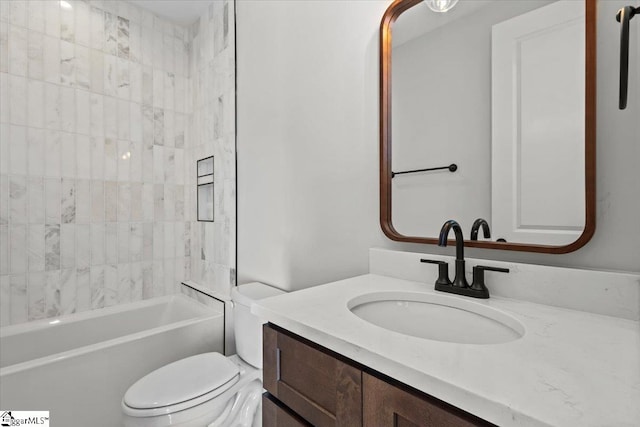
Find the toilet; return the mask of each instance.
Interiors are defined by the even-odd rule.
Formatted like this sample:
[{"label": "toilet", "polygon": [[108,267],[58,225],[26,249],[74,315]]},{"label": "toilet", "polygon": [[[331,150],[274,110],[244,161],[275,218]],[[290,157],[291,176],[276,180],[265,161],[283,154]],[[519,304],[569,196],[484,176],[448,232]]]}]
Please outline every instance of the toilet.
[{"label": "toilet", "polygon": [[284,293],[280,290],[261,283],[254,282],[232,288],[233,312],[237,355],[225,356],[216,352],[200,354],[182,359],[162,367],[141,378],[128,389],[122,400],[123,424],[127,427],[157,427],[170,426],[193,427],[221,427],[225,426],[254,427],[261,425],[261,415],[258,409],[261,403],[262,383],[262,321],[250,313],[250,306],[255,301]]}]

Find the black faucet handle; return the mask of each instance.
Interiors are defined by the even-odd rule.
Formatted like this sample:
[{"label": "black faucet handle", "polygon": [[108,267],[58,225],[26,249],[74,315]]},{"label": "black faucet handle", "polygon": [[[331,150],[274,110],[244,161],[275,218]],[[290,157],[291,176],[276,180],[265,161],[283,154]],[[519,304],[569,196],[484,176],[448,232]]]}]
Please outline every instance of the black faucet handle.
[{"label": "black faucet handle", "polygon": [[448,263],[444,261],[433,260],[427,259],[419,259],[423,263],[437,264],[439,267],[438,269],[439,273],[438,278],[435,282],[436,286],[443,285],[450,286],[452,282],[450,280],[448,276]]},{"label": "black faucet handle", "polygon": [[473,280],[471,285],[471,289],[480,292],[486,293],[488,299],[488,289],[486,288],[484,274],[485,271],[489,271],[507,273],[510,271],[509,269],[496,267],[478,265],[473,267]]}]

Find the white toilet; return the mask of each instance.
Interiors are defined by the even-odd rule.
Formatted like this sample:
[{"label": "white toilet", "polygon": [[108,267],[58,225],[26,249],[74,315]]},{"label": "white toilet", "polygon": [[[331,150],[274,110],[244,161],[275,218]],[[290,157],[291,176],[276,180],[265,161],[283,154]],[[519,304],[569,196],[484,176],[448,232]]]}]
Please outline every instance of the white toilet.
[{"label": "white toilet", "polygon": [[237,355],[226,357],[219,353],[206,353],[193,356],[171,363],[150,373],[133,384],[127,391],[122,401],[123,419],[125,427],[152,427],[175,426],[187,427],[222,426],[254,427],[261,425],[261,413],[257,410],[261,404],[262,383],[262,321],[250,313],[250,305],[255,301],[284,293],[278,289],[256,282],[232,288],[232,295]]}]

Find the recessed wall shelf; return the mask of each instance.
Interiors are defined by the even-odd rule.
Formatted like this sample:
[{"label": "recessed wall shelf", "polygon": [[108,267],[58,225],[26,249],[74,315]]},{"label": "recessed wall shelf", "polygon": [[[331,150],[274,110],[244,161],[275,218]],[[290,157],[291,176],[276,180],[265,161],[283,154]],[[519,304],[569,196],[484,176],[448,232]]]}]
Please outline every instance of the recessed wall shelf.
[{"label": "recessed wall shelf", "polygon": [[197,160],[197,221],[214,222],[214,156]]}]

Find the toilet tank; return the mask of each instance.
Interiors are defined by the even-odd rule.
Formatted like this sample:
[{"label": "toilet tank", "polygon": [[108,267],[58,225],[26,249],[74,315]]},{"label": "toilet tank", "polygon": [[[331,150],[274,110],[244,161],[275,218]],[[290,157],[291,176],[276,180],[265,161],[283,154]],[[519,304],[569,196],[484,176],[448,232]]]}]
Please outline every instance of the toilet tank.
[{"label": "toilet tank", "polygon": [[231,296],[234,303],[234,307],[233,311],[236,347],[237,354],[246,362],[257,368],[262,368],[262,325],[266,322],[251,314],[251,304],[256,301],[285,293],[284,291],[258,282],[253,282],[232,288]]}]

